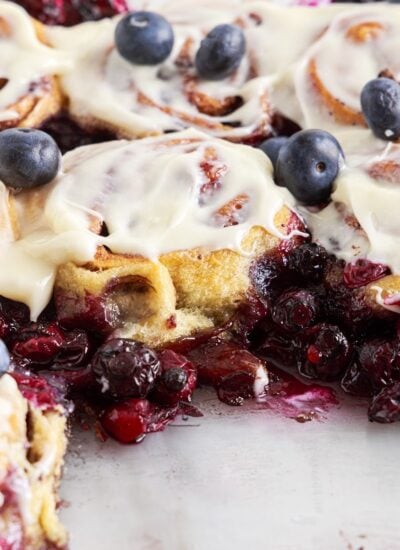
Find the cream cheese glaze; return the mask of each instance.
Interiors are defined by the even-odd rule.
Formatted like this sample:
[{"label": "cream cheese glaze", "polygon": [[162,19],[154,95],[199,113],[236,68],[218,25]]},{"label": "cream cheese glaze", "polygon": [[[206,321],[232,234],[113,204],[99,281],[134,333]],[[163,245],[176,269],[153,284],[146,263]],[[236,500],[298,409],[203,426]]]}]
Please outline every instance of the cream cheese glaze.
[{"label": "cream cheese glaze", "polygon": [[[268,135],[270,118],[265,79],[254,78],[258,44],[247,31],[256,26],[257,22],[240,3],[216,2],[214,6],[207,2],[196,4],[196,10],[186,10],[182,14],[182,4],[170,3],[164,5],[159,9],[169,20],[173,26],[175,37],[173,52],[161,66],[134,66],[120,56],[114,46],[114,32],[119,18],[81,24],[72,29],[58,28],[48,29],[48,39],[57,48],[63,51],[73,59],[73,68],[62,76],[62,85],[70,100],[70,110],[77,117],[102,123],[117,129],[120,136],[133,137],[154,134],[169,130],[179,130],[192,126],[219,136],[242,141],[257,132]],[[212,82],[198,80],[192,63],[201,40],[215,25],[228,22],[237,23],[243,27],[247,40],[247,52],[238,70],[233,76],[222,81]],[[232,108],[225,108],[217,114],[210,114],[209,110],[219,109],[212,102],[220,103],[226,100],[232,101]]]},{"label": "cream cheese glaze", "polygon": [[[4,240],[0,252],[0,295],[27,303],[31,309],[32,318],[36,317],[49,301],[58,265],[71,261],[81,263],[93,259],[97,245],[105,245],[115,252],[145,255],[156,262],[160,255],[171,251],[203,246],[212,249],[228,248],[241,252],[241,240],[252,226],[263,226],[274,235],[285,238],[274,224],[275,215],[285,203],[293,203],[288,192],[275,186],[272,177],[272,167],[266,156],[259,150],[216,139],[192,129],[176,134],[134,141],[118,141],[83,147],[70,152],[64,157],[61,172],[53,183],[41,189],[20,193],[14,197],[19,239]],[[218,210],[239,196],[247,196],[247,201],[237,220],[238,224],[225,228],[219,221]],[[221,175],[215,189],[207,188],[208,180],[201,165],[210,153]],[[106,237],[99,235],[99,222],[106,224],[109,233]]]},{"label": "cream cheese glaze", "polygon": [[[178,0],[149,1],[139,6],[160,11],[172,22],[176,36],[175,49],[170,59],[160,67],[135,67],[121,58],[113,47],[113,34],[118,18],[66,28],[48,29],[48,36],[54,47],[53,55],[62,61],[58,70],[73,113],[83,120],[98,119],[129,134],[139,135],[180,128],[196,120],[207,132],[235,139],[245,139],[265,118],[263,97],[267,98],[268,109],[290,118],[304,128],[324,128],[335,134],[346,152],[346,164],[336,181],[332,204],[318,212],[300,208],[316,240],[339,257],[349,261],[360,257],[387,264],[395,274],[400,274],[400,256],[397,252],[400,223],[396,218],[400,191],[384,172],[370,168],[389,162],[400,165],[400,147],[375,139],[365,126],[360,111],[360,92],[365,82],[387,68],[397,76],[400,69],[396,54],[400,38],[400,7],[392,5],[335,5],[312,9],[299,7],[281,8],[264,1],[205,0],[196,3],[196,10],[184,10]],[[171,136],[137,143],[117,142],[77,150],[65,156],[62,174],[48,188],[15,197],[14,206],[19,222],[17,230],[7,218],[1,227],[3,239],[0,255],[6,267],[0,274],[0,294],[28,303],[34,319],[50,298],[57,266],[67,261],[84,262],[92,258],[98,245],[105,244],[115,252],[143,254],[154,259],[162,252],[198,246],[240,249],[240,241],[250,226],[259,224],[278,235],[272,219],[283,203],[294,207],[294,200],[286,190],[273,186],[270,163],[257,151],[220,142],[212,142],[228,169],[221,190],[200,205],[198,192],[201,179],[199,163],[209,137],[190,131],[173,137],[199,140],[202,144],[199,150],[191,151],[189,144],[170,147]],[[190,38],[192,58],[200,39],[215,25],[224,22],[234,22],[243,25],[249,52],[235,77],[221,82],[197,82],[195,90],[220,100],[238,94],[244,104],[228,116],[201,115],[185,94],[183,82],[193,69],[178,70],[174,62],[185,41]],[[209,223],[218,207],[246,190],[251,194],[251,207],[246,218],[238,226],[223,228]],[[176,117],[137,99],[139,91],[149,99],[186,115]],[[96,219],[106,222],[110,235],[104,238],[89,230]],[[2,189],[2,209],[7,211],[6,191]],[[239,122],[238,128],[220,125],[225,122]]]},{"label": "cream cheese glaze", "polygon": [[[43,77],[59,73],[71,66],[70,62],[63,52],[55,50],[41,43],[37,37],[33,21],[22,8],[11,2],[2,1],[0,5],[0,78],[2,82],[0,89],[0,118],[2,122],[18,118],[18,114],[10,107],[34,89],[34,85]],[[40,89],[34,92],[40,94]]]}]

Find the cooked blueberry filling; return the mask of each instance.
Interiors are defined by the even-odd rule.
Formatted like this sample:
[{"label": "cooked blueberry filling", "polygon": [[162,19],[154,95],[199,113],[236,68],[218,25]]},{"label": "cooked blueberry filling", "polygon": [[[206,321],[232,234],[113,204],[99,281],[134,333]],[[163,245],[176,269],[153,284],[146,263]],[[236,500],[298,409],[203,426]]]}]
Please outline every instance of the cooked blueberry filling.
[{"label": "cooked blueberry filling", "polygon": [[95,381],[103,395],[116,399],[122,399],[132,397],[146,397],[154,385],[156,378],[161,374],[161,364],[157,355],[153,350],[142,344],[128,339],[111,339],[101,346],[94,355],[92,362],[92,368]]},{"label": "cooked blueberry filling", "polygon": [[168,370],[163,373],[163,381],[167,390],[176,392],[182,390],[185,385],[187,381],[187,375],[184,369],[177,367],[175,367]]}]

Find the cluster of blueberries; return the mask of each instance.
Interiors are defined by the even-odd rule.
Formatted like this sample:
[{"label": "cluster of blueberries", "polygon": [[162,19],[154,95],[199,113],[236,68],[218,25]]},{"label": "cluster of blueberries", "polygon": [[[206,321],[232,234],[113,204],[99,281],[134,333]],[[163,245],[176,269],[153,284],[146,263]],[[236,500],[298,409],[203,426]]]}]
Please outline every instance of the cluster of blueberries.
[{"label": "cluster of blueberries", "polygon": [[[138,65],[156,65],[166,60],[171,53],[174,43],[174,34],[172,26],[164,17],[156,13],[145,11],[140,11],[127,14],[118,24],[115,31],[115,45],[120,55],[131,63]],[[211,30],[201,43],[196,55],[195,62],[196,70],[201,77],[208,80],[221,80],[232,74],[238,67],[245,53],[246,45],[243,31],[238,26],[227,24],[220,24]]]},{"label": "cluster of blueberries", "polygon": [[[300,203],[307,205],[322,205],[330,199],[335,179],[345,159],[342,148],[334,136],[322,130],[302,130],[289,137],[272,137],[263,142],[260,147],[272,161],[276,183],[287,188]],[[11,129],[0,132],[0,180],[9,187],[17,189],[36,187],[52,181],[58,173],[61,157],[60,150],[52,137],[42,131],[34,129]],[[153,12],[141,11],[129,13],[120,20],[115,31],[115,44],[120,55],[133,64],[144,65],[155,65],[164,61],[171,53],[174,42],[173,28],[165,18]],[[246,46],[243,30],[234,25],[222,24],[215,27],[202,41],[195,57],[196,71],[202,79],[216,80],[226,78],[237,69],[244,55]],[[394,141],[400,138],[400,84],[392,78],[384,76],[372,80],[365,85],[361,94],[361,105],[366,121],[374,134],[379,138],[388,141]]]},{"label": "cluster of blueberries", "polygon": [[[287,187],[297,200],[304,205],[320,205],[328,201],[332,192],[334,182],[341,166],[344,162],[344,155],[340,145],[334,136],[327,132],[320,130],[302,130],[289,137],[279,136],[265,140],[260,146],[270,159],[274,168],[274,175],[276,183],[281,186]],[[361,106],[366,122],[376,137],[388,141],[396,141],[400,136],[400,84],[392,78],[378,77],[368,82],[361,91]]]}]

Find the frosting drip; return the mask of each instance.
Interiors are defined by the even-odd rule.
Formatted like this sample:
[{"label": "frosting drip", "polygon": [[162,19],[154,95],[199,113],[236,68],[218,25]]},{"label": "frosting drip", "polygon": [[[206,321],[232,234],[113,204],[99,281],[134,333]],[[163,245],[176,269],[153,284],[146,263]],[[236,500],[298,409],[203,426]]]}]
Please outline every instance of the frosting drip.
[{"label": "frosting drip", "polygon": [[42,77],[60,73],[70,67],[70,62],[63,52],[55,50],[41,43],[37,37],[33,21],[22,8],[11,2],[0,2],[0,121],[12,121],[18,118],[18,113],[11,107],[28,93],[41,93],[40,87],[36,87]]},{"label": "frosting drip", "polygon": [[[346,164],[336,180],[332,203],[318,212],[299,207],[316,240],[345,261],[363,258],[389,265],[395,275],[400,273],[400,261],[397,249],[400,226],[396,216],[400,195],[400,146],[376,140],[367,127],[360,111],[360,93],[364,83],[385,69],[400,77],[400,66],[396,54],[400,39],[399,7],[394,5],[333,5],[311,10],[303,7],[282,8],[265,1],[202,0],[196,3],[196,10],[183,10],[179,0],[149,0],[136,7],[161,11],[172,23],[176,37],[173,55],[159,67],[136,67],[121,58],[113,47],[113,34],[118,18],[66,28],[47,29],[53,50],[37,41],[30,18],[19,8],[7,2],[0,2],[0,18],[10,16],[13,40],[0,34],[0,44],[6,53],[0,62],[1,75],[13,82],[0,90],[0,105],[9,103],[33,80],[48,73],[60,75],[74,114],[88,120],[98,119],[133,136],[197,126],[213,134],[240,140],[268,127],[271,114],[276,111],[305,128],[323,128],[335,134],[346,153]],[[216,141],[193,131],[139,143],[118,142],[79,149],[65,157],[61,176],[48,188],[14,197],[10,205],[6,189],[0,188],[2,268],[0,275],[0,294],[28,303],[35,318],[51,296],[57,266],[67,261],[84,262],[92,258],[100,243],[117,252],[145,255],[154,259],[166,251],[199,246],[240,249],[240,241],[250,226],[259,224],[276,234],[273,217],[283,204],[294,206],[293,196],[273,184],[270,165],[260,152]],[[236,75],[219,83],[197,81],[191,64],[201,38],[216,24],[228,22],[243,26],[248,51]],[[231,97],[241,100],[223,114],[201,112],[197,99],[204,97],[220,103]],[[238,225],[224,227],[223,206],[238,199],[244,209],[236,212]],[[208,163],[219,175],[211,189],[205,186],[204,166]],[[104,221],[110,235],[99,236],[99,228]],[[0,118],[15,116],[8,110],[0,112]]]},{"label": "frosting drip", "polygon": [[[0,256],[3,267],[0,273],[0,295],[25,302],[30,306],[33,318],[37,316],[50,299],[57,266],[70,261],[82,263],[93,259],[97,245],[107,245],[113,252],[139,254],[156,261],[161,254],[176,250],[198,247],[213,249],[229,248],[240,252],[242,239],[252,226],[263,226],[271,233],[284,238],[274,223],[274,217],[284,204],[291,201],[289,193],[276,187],[272,178],[272,167],[266,156],[258,150],[215,139],[192,129],[173,135],[134,141],[119,141],[83,147],[68,153],[63,160],[62,171],[53,183],[39,190],[24,192],[14,197],[19,237],[4,244]],[[100,235],[103,223],[107,226],[108,236]]]}]

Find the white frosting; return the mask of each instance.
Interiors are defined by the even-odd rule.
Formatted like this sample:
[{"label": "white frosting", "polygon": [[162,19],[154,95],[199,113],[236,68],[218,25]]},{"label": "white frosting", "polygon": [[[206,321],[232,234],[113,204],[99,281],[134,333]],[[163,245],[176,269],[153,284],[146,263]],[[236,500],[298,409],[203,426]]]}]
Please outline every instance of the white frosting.
[{"label": "white frosting", "polygon": [[[49,301],[57,266],[68,261],[80,263],[93,259],[97,245],[105,245],[115,252],[141,254],[156,261],[161,254],[176,250],[198,247],[213,249],[227,248],[240,251],[242,239],[252,226],[263,226],[273,234],[285,238],[274,224],[274,216],[291,198],[288,192],[275,186],[271,176],[272,168],[266,156],[259,150],[213,138],[191,129],[177,134],[134,141],[119,141],[79,148],[64,157],[61,172],[53,183],[37,191],[28,191],[15,196],[20,238],[5,244],[0,252],[0,295],[25,302],[30,306],[34,319]],[[217,211],[238,197],[246,197],[246,202],[241,210],[233,209],[237,224],[224,228],[224,219]],[[208,182],[203,164],[211,154],[209,162],[220,174],[215,190],[203,188]],[[96,221],[105,222],[110,236],[103,237],[92,231]]]},{"label": "white frosting", "polygon": [[[8,10],[22,24],[9,46],[14,53],[29,42],[27,62],[10,63],[15,88],[23,84],[21,75],[28,74],[25,84],[38,74],[60,73],[73,114],[98,119],[130,135],[140,135],[196,125],[213,134],[243,140],[268,122],[268,111],[275,110],[306,128],[320,127],[335,133],[346,154],[346,165],[337,178],[331,204],[320,212],[300,209],[316,240],[347,262],[359,257],[389,265],[394,273],[400,274],[400,256],[397,251],[400,223],[397,218],[400,187],[376,168],[384,164],[400,165],[400,147],[377,140],[365,126],[360,110],[360,92],[364,84],[385,68],[400,76],[400,61],[395,57],[400,45],[400,7],[393,5],[335,5],[312,9],[299,7],[283,8],[261,0],[196,0],[196,9],[183,9],[180,0],[150,0],[141,2],[140,7],[161,11],[173,25],[175,36],[174,52],[162,66],[138,67],[122,59],[113,46],[113,35],[119,17],[69,28],[52,28],[47,31],[55,50],[38,43],[29,20],[21,9],[0,1],[0,15]],[[262,225],[276,235],[273,219],[282,204],[295,205],[290,193],[273,185],[270,164],[259,152],[217,141],[210,143],[217,151],[218,162],[227,167],[219,191],[198,201],[204,174],[199,167],[207,146],[207,136],[191,132],[184,134],[174,134],[174,138],[200,141],[198,149],[185,142],[171,147],[172,136],[136,143],[118,142],[83,148],[65,156],[62,174],[48,188],[19,195],[14,201],[18,224],[8,216],[7,192],[0,185],[0,206],[2,213],[0,259],[5,267],[0,271],[0,294],[28,303],[35,318],[51,296],[57,266],[69,260],[81,263],[92,259],[98,244],[106,244],[112,251],[144,255],[156,259],[162,252],[199,246],[240,250],[241,239],[251,225]],[[235,76],[220,82],[197,81],[192,66],[180,70],[175,63],[185,41],[190,39],[189,58],[192,62],[200,40],[216,23],[235,22],[244,28],[247,52]],[[199,92],[220,101],[239,94],[244,104],[229,115],[217,117],[200,113],[188,96],[187,81]],[[238,225],[224,228],[215,226],[215,211],[235,197],[246,193],[251,198]],[[90,230],[95,219],[106,222],[110,235],[105,238]],[[225,126],[225,122],[240,123],[236,128]],[[0,116],[14,116],[11,109]]]},{"label": "white frosting", "polygon": [[[195,10],[182,10],[182,3],[176,2],[161,3],[159,9],[172,24],[175,37],[173,52],[161,66],[140,66],[131,64],[120,56],[114,45],[114,33],[119,17],[94,23],[84,23],[72,29],[60,28],[49,29],[48,38],[53,45],[72,57],[74,67],[63,75],[62,84],[70,99],[70,109],[76,116],[99,120],[118,129],[120,133],[129,136],[138,136],[170,130],[179,130],[191,126],[210,132],[217,136],[244,139],[261,128],[264,133],[268,130],[269,110],[265,96],[269,78],[249,78],[256,68],[259,32],[253,34],[257,22],[251,18],[251,9],[244,9],[242,2],[206,2],[196,3]],[[201,40],[214,26],[221,23],[239,23],[244,29],[247,45],[247,51],[238,70],[232,77],[216,82],[198,80],[193,65],[195,55]],[[217,101],[239,96],[244,104],[225,116],[214,116],[200,112],[191,98],[191,93],[204,95]],[[183,49],[190,66],[183,68],[178,65]]]},{"label": "white frosting", "polygon": [[33,21],[22,8],[11,2],[0,2],[0,79],[6,79],[7,83],[0,89],[0,121],[14,120],[19,116],[14,110],[8,108],[29,93],[42,94],[40,87],[35,89],[35,85],[39,83],[41,78],[61,72],[71,65],[63,52],[55,50],[41,43],[37,38]]}]

